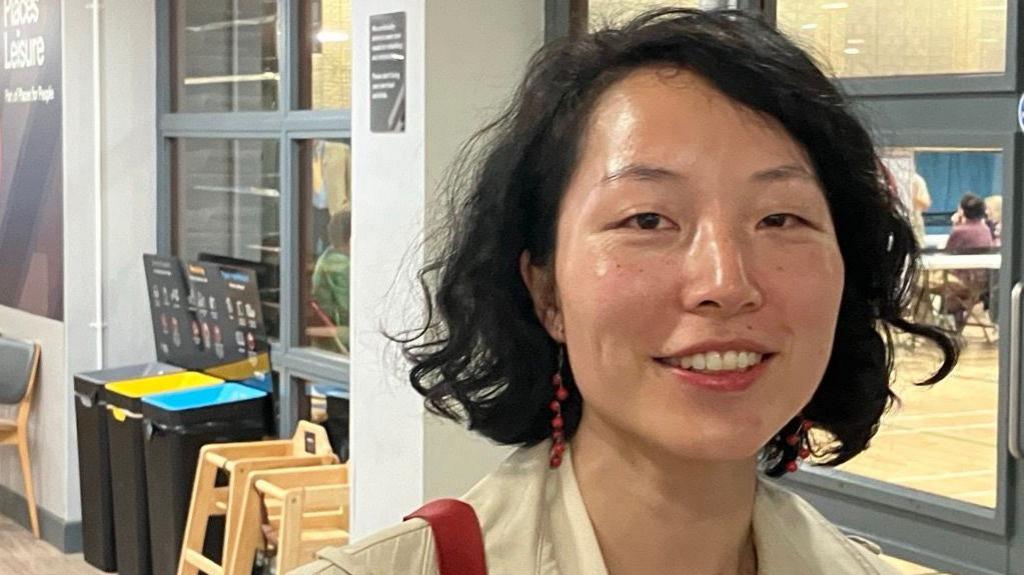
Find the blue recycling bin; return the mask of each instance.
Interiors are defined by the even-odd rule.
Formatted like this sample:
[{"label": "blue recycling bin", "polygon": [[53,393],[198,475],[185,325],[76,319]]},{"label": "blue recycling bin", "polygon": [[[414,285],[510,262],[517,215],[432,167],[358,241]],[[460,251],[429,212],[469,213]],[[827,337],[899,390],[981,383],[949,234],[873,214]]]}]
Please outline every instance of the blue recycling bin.
[{"label": "blue recycling bin", "polygon": [[[149,529],[153,575],[176,575],[199,454],[204,444],[262,440],[272,432],[271,395],[264,391],[236,383],[226,383],[221,385],[191,389],[148,396],[142,399],[142,413],[146,430],[145,451],[146,475],[149,511]],[[204,546],[204,555],[219,558],[223,527],[211,524]]]}]

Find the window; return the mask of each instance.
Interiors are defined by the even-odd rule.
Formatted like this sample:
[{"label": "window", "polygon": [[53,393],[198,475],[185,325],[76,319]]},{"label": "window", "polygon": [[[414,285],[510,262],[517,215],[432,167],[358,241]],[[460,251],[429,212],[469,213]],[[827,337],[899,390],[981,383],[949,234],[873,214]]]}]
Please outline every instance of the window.
[{"label": "window", "polygon": [[351,36],[350,0],[307,0],[303,5],[300,47],[303,64],[301,68],[302,77],[299,84],[299,107],[308,109],[351,108],[350,96],[351,88]]},{"label": "window", "polygon": [[278,337],[280,256],[280,199],[279,144],[277,140],[254,139],[248,140],[201,138],[182,138],[175,141],[173,193],[176,199],[175,253],[186,260],[215,261],[255,268],[260,288],[264,319],[270,338]]},{"label": "window", "polygon": [[174,3],[172,43],[174,79],[172,110],[180,112],[219,112],[272,110],[278,108],[279,65],[276,42],[278,11],[274,3],[260,0],[179,0]]},{"label": "window", "polygon": [[590,29],[594,29],[610,23],[621,23],[645,11],[660,7],[675,7],[708,9],[725,7],[730,3],[726,0],[590,0],[588,10],[588,21]]},{"label": "window", "polygon": [[778,0],[776,16],[779,28],[806,48],[838,77],[884,77],[902,75],[1004,73],[1006,66],[1006,44],[1008,5],[1007,0],[946,0],[940,8],[931,0],[852,0],[845,2],[824,2],[820,0]]},{"label": "window", "polygon": [[300,196],[302,204],[302,249],[300,253],[301,309],[301,344],[348,355],[349,343],[350,243],[351,235],[350,160],[350,148],[346,142],[331,140],[308,140],[301,143],[300,163],[303,176],[300,185]]},{"label": "window", "polygon": [[[351,96],[351,0],[173,0],[155,3],[162,36],[160,122],[161,251],[189,260],[226,261],[255,268],[259,280],[264,314],[272,342],[270,361],[284,382],[300,375],[347,388],[348,307],[347,250],[334,231],[344,228],[342,212],[351,215],[348,167]],[[291,434],[299,401],[287,386],[280,392],[279,432]]]}]

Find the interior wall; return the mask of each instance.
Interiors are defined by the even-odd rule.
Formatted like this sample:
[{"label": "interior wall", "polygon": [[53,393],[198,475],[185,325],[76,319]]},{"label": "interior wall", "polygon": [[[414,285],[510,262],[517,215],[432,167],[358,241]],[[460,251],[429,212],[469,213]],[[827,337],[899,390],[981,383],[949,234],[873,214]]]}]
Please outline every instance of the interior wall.
[{"label": "interior wall", "polygon": [[[16,309],[0,306],[0,332],[3,336],[38,341],[41,347],[41,368],[29,422],[29,446],[37,505],[40,509],[40,521],[47,532],[57,525],[48,518],[63,519],[68,515],[69,486],[67,472],[68,429],[69,425],[65,359],[64,323],[24,312]],[[19,495],[24,495],[23,481],[16,445],[0,446],[0,486]],[[16,406],[0,406],[0,418],[13,418],[16,413]],[[22,502],[17,502],[14,512],[27,515]]]},{"label": "interior wall", "polygon": [[[427,0],[426,9],[426,167],[425,207],[428,226],[444,219],[447,191],[443,186],[445,173],[456,159],[461,147],[475,132],[498,116],[509,102],[512,94],[525,72],[529,59],[543,44],[545,2],[541,0],[510,2],[495,0],[468,2],[457,0]],[[426,413],[424,498],[456,497],[465,492],[509,454],[512,449],[497,446],[478,435]],[[427,237],[426,250],[430,254],[441,248]]]},{"label": "interior wall", "polygon": [[[411,271],[422,261],[424,165],[424,0],[356,0],[352,2],[353,83],[352,140],[352,190],[351,343],[350,437],[352,496],[352,534],[354,539],[399,521],[405,512],[415,509],[423,499],[423,408],[421,399],[409,388],[395,352],[380,334],[380,329],[402,325],[411,316],[402,310],[415,309],[416,294]],[[407,28],[406,89],[406,124],[404,134],[380,134],[370,133],[369,82],[369,15],[405,11]]]},{"label": "interior wall", "polygon": [[[431,221],[439,203],[434,190],[462,142],[498,111],[523,73],[525,62],[543,40],[544,0],[483,0],[471,2],[456,0],[354,0],[353,5],[353,112],[352,116],[353,168],[351,443],[353,494],[352,534],[355,539],[396,522],[431,497],[459,495],[485,475],[507,452],[452,424],[440,422],[423,409],[422,399],[408,385],[408,370],[395,347],[380,334],[382,329],[395,333],[420,326],[423,304],[416,274],[434,246],[424,235],[425,222]],[[406,127],[403,133],[374,133],[370,131],[369,16],[400,11],[406,12],[407,34],[406,75]]]},{"label": "interior wall", "polygon": [[[64,263],[65,322],[58,322],[0,306],[0,334],[38,340],[42,346],[42,372],[30,422],[30,446],[43,538],[69,552],[80,546],[79,523],[81,517],[72,377],[78,372],[151,360],[154,356],[141,253],[155,250],[156,220],[156,167],[155,0],[105,0],[101,5],[99,36],[101,114],[94,105],[94,32],[92,1],[64,1],[63,25]],[[23,491],[16,450],[0,446],[0,488],[21,495]],[[96,219],[96,123],[102,126],[101,153],[103,220]],[[102,245],[102,316],[97,316],[97,245]],[[19,502],[11,502],[2,509],[20,519]],[[97,345],[97,323],[103,325],[103,358]],[[11,413],[0,408],[0,418]],[[97,229],[103,238],[97,243]]]},{"label": "interior wall", "polygon": [[103,226],[104,276],[105,366],[117,366],[154,360],[155,356],[142,254],[156,252],[157,217],[156,166],[156,56],[155,34],[156,0],[104,0],[102,29],[103,43],[103,76],[102,80],[103,116],[103,187],[105,211]]}]

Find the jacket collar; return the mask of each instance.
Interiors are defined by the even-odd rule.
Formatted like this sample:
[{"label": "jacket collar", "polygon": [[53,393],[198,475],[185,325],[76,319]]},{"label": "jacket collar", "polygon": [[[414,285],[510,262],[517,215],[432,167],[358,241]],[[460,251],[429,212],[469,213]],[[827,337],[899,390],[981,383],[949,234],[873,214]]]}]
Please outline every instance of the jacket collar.
[{"label": "jacket collar", "polygon": [[[548,446],[547,442],[518,450],[462,498],[475,507],[484,535],[487,557],[501,557],[504,565],[532,566],[532,570],[521,571],[540,575],[607,575],[607,570],[576,480],[571,457],[564,455],[562,465],[555,471],[548,466]],[[828,573],[832,575],[877,575],[886,573],[860,549],[799,497],[763,479],[759,481],[755,502],[753,525],[760,575],[790,575],[794,573]]]}]

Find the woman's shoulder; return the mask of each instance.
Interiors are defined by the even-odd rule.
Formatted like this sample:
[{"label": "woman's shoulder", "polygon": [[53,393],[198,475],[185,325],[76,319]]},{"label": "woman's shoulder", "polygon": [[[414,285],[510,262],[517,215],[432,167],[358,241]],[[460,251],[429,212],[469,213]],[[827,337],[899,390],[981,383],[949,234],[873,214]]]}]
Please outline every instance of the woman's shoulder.
[{"label": "woman's shoulder", "polygon": [[384,529],[348,546],[327,548],[317,553],[318,560],[291,572],[290,575],[436,575],[435,545],[429,524],[421,519],[412,519]]},{"label": "woman's shoulder", "polygon": [[[437,575],[435,542],[430,525],[423,519],[411,519],[377,532],[349,546],[326,549],[318,553],[319,560],[294,571],[290,575]],[[522,544],[522,530],[509,528],[517,525],[525,529],[536,523],[537,501],[531,502],[525,494],[532,493],[539,498],[543,490],[537,486],[544,481],[545,446],[513,450],[507,458],[491,473],[460,498],[474,508],[487,544],[495,544],[506,549],[509,545],[502,545],[502,536],[515,537]],[[488,551],[488,563],[499,558]]]},{"label": "woman's shoulder", "polygon": [[796,563],[802,563],[801,568],[810,573],[826,572],[837,575],[898,575],[898,571],[881,557],[882,550],[879,546],[863,538],[847,536],[799,495],[764,479],[759,486],[757,503],[755,509],[755,532],[759,556],[768,562],[792,566]]}]

